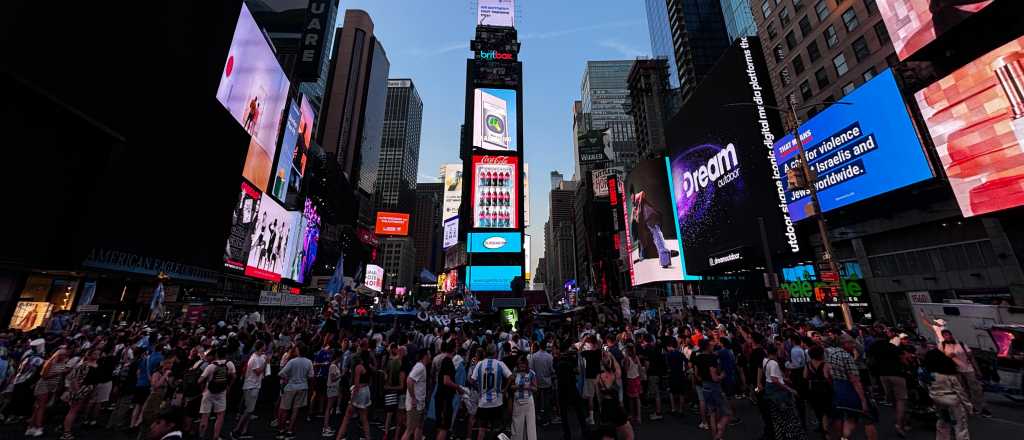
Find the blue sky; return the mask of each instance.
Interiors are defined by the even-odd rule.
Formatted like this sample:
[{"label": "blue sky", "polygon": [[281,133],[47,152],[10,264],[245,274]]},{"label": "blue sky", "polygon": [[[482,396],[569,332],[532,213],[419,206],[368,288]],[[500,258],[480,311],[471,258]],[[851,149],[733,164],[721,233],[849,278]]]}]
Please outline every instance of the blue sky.
[{"label": "blue sky", "polygon": [[[549,173],[556,169],[570,178],[573,172],[571,105],[580,96],[580,82],[586,60],[617,60],[650,55],[650,43],[643,0],[519,0],[517,4],[517,29],[522,46],[519,58],[524,64],[523,147],[526,161],[530,168],[530,201],[531,223],[526,232],[532,236],[531,269],[543,252],[543,225],[548,216]],[[466,61],[471,55],[467,44],[474,36],[475,4],[472,0],[341,0],[339,26],[345,9],[363,9],[369,13],[375,24],[374,33],[384,46],[391,62],[391,78],[412,78],[424,103],[419,172],[419,182],[436,181],[441,164],[458,162],[459,126],[463,123]]]}]

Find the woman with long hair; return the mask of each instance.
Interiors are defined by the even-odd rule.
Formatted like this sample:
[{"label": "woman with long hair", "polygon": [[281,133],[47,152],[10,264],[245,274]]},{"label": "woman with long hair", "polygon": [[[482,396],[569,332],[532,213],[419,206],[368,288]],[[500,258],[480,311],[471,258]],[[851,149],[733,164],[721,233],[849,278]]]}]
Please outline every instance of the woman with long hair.
[{"label": "woman with long hair", "polygon": [[619,400],[619,393],[622,386],[619,372],[613,357],[609,352],[605,352],[601,364],[602,372],[598,375],[596,384],[598,399],[600,406],[600,423],[604,440],[613,440],[617,438],[623,440],[633,440],[634,433],[628,417]]},{"label": "woman with long hair", "polygon": [[796,390],[786,383],[784,374],[778,359],[778,349],[776,345],[770,344],[765,347],[767,358],[763,360],[758,379],[760,388],[764,389],[764,398],[762,402],[767,405],[767,413],[771,419],[771,433],[773,439],[780,440],[801,439],[806,438],[804,431],[798,419],[794,401]]},{"label": "woman with long hair", "polygon": [[353,415],[353,411],[357,411],[363,428],[363,439],[371,438],[368,420],[368,409],[371,403],[371,397],[369,381],[371,380],[371,373],[369,369],[369,353],[366,349],[361,347],[358,352],[353,358],[351,396],[343,418],[341,426],[337,432],[336,440],[344,440],[347,436],[348,425]]},{"label": "woman with long hair", "polygon": [[95,379],[95,371],[97,367],[97,362],[100,356],[100,351],[97,347],[89,350],[79,364],[68,374],[66,399],[69,405],[69,411],[63,421],[63,434],[59,439],[64,440],[74,440],[72,430],[77,416],[84,406],[89,403],[98,384]]},{"label": "woman with long hair", "polygon": [[970,439],[968,420],[968,415],[972,413],[973,407],[968,393],[960,379],[960,374],[956,362],[938,349],[934,349],[927,352],[924,357],[924,366],[930,377],[930,382],[928,386],[929,394],[937,410],[936,435],[936,440],[947,440],[953,438],[957,440],[966,440]]},{"label": "woman with long hair", "polygon": [[60,385],[67,370],[68,352],[66,348],[61,347],[42,366],[40,378],[35,387],[34,393],[35,399],[32,416],[26,432],[26,437],[37,437],[42,436],[45,413],[46,408],[51,398],[59,389]]},{"label": "woman with long hair", "polygon": [[624,381],[624,391],[628,408],[632,414],[632,418],[633,422],[639,425],[642,418],[641,413],[640,396],[642,388],[641,376],[643,367],[636,352],[635,346],[632,343],[626,346],[626,353],[623,359]]}]

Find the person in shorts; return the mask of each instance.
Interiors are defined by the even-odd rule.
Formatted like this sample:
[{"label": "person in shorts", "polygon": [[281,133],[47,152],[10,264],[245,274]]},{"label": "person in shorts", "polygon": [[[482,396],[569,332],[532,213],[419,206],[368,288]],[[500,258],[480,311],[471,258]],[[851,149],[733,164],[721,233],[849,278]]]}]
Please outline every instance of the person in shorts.
[{"label": "person in shorts", "polygon": [[[402,368],[402,357],[397,343],[391,343],[388,348],[388,352],[389,356],[384,367],[384,402],[385,416],[383,440],[387,439],[391,429],[392,418],[396,419],[395,420],[396,437],[400,431],[399,429],[404,423],[404,386],[406,375]],[[401,407],[398,403],[402,403]]]},{"label": "person in shorts", "polygon": [[254,351],[250,356],[246,366],[242,388],[243,406],[243,412],[231,433],[231,439],[240,439],[251,438],[248,433],[248,427],[251,417],[255,410],[263,378],[265,376],[267,365],[267,358],[263,341],[256,341],[254,345]]},{"label": "person in shorts", "polygon": [[580,354],[583,363],[582,367],[584,374],[584,381],[581,396],[588,404],[588,416],[586,420],[588,424],[594,424],[594,399],[597,388],[597,377],[601,371],[601,349],[597,343],[597,339],[593,335],[589,335],[584,342]]},{"label": "person in shorts", "polygon": [[408,375],[406,382],[406,406],[407,426],[405,431],[402,436],[402,440],[419,440],[422,436],[422,426],[424,413],[426,405],[426,395],[427,367],[431,361],[430,352],[426,349],[420,349],[416,355],[417,361]]},{"label": "person in shorts", "polygon": [[472,371],[470,378],[480,391],[477,416],[480,426],[478,433],[478,440],[483,440],[488,430],[497,430],[501,428],[505,413],[503,405],[504,401],[504,391],[508,386],[508,380],[512,373],[505,363],[495,358],[495,350],[488,346],[487,358],[477,364]]},{"label": "person in shorts", "polygon": [[332,352],[332,357],[329,365],[326,386],[326,392],[327,404],[324,411],[324,423],[322,429],[322,437],[330,437],[336,433],[330,426],[331,414],[336,408],[339,395],[340,395],[340,389],[342,374],[340,367],[342,352],[336,350]]},{"label": "person in shorts", "polygon": [[294,429],[299,410],[307,406],[309,381],[313,376],[313,363],[308,357],[308,349],[304,346],[299,346],[297,350],[298,354],[290,359],[279,374],[284,385],[278,413],[278,423],[279,433],[275,438],[279,440],[295,438]]},{"label": "person in shorts", "polygon": [[719,439],[725,437],[725,430],[732,416],[732,410],[724,395],[721,383],[726,375],[720,366],[718,356],[714,354],[710,342],[706,339],[701,339],[698,345],[700,350],[694,357],[694,363],[701,382],[704,405],[709,420],[708,424],[714,438]]},{"label": "person in shorts", "polygon": [[235,366],[229,361],[225,360],[227,349],[222,347],[216,350],[214,362],[205,367],[199,381],[205,386],[200,406],[200,424],[199,438],[205,438],[210,413],[216,415],[212,438],[219,439],[222,428],[226,406],[226,395],[235,376]]}]

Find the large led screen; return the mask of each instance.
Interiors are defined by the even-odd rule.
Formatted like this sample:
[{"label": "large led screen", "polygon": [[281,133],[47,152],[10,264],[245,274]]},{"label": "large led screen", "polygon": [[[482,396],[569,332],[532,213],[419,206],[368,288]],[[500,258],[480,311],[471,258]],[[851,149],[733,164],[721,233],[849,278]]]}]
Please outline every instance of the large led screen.
[{"label": "large led screen", "polygon": [[518,159],[513,156],[473,156],[472,161],[473,179],[471,188],[473,216],[473,226],[477,228],[492,228],[513,229],[518,227],[518,218],[519,198],[516,179],[519,172]]},{"label": "large led screen", "polygon": [[514,27],[515,23],[515,5],[514,0],[478,0],[477,17],[477,25],[509,27]]},{"label": "large led screen", "polygon": [[281,143],[278,153],[277,163],[270,192],[277,200],[285,201],[289,194],[294,195],[300,192],[308,156],[315,117],[312,106],[304,95],[299,106],[294,100],[290,104],[284,132],[281,138]]},{"label": "large led screen", "polygon": [[474,146],[488,150],[505,151],[514,151],[518,149],[517,123],[517,94],[515,90],[509,89],[479,88],[474,90],[473,106],[474,110],[472,124]]},{"label": "large led screen", "polygon": [[225,267],[241,271],[245,270],[250,250],[251,240],[258,216],[261,197],[261,193],[250,184],[243,181],[238,201],[232,213],[232,225],[225,250],[224,261]]},{"label": "large led screen", "polygon": [[293,280],[299,283],[303,283],[317,257],[320,226],[320,217],[312,200],[306,198],[298,229],[297,239],[293,246],[295,250],[292,257],[290,271],[285,277]]},{"label": "large led screen", "polygon": [[[811,170],[817,177],[817,193],[821,209],[825,212],[930,178],[932,172],[891,70],[886,70],[842,99],[842,104],[834,104],[799,127],[799,132]],[[792,135],[787,135],[774,144],[775,156],[784,175],[788,169],[800,167],[799,147]],[[794,221],[808,217],[812,212],[809,190],[792,191],[783,179],[790,215]]]},{"label": "large led screen", "polygon": [[877,5],[898,56],[902,61],[971,15],[991,4],[994,0],[959,0],[955,1],[933,0],[878,0]]},{"label": "large led screen", "polygon": [[366,266],[364,278],[364,285],[368,288],[377,292],[381,292],[383,288],[384,276],[384,269],[378,265],[368,264]]},{"label": "large led screen", "polygon": [[669,125],[668,137],[672,195],[680,228],[687,272],[703,275],[708,273],[763,266],[760,228],[763,223],[771,252],[790,256],[800,251],[793,222],[789,217],[779,169],[774,162],[774,134],[782,131],[779,116],[770,109],[774,101],[759,42],[756,38],[740,38],[722,57],[700,87]]},{"label": "large led screen", "polygon": [[518,253],[523,249],[522,234],[518,232],[493,232],[491,233],[471,233],[467,234],[467,252],[474,253]]},{"label": "large led screen", "polygon": [[461,203],[462,191],[462,176],[463,168],[462,164],[446,164],[442,166],[442,175],[444,187],[443,196],[442,219],[448,219],[454,216],[458,215]]},{"label": "large led screen", "polygon": [[522,270],[521,266],[466,266],[466,287],[474,292],[487,291],[511,291],[511,281],[518,276],[522,276]]},{"label": "large led screen", "polygon": [[624,195],[629,240],[628,245],[629,263],[632,267],[632,286],[655,282],[683,280],[685,271],[685,263],[681,255],[678,237],[679,233],[671,198],[666,163],[662,158],[640,161],[625,180]]},{"label": "large led screen", "polygon": [[963,215],[969,217],[1024,205],[1024,37],[1021,37],[984,55],[916,93],[916,99]]},{"label": "large led screen", "polygon": [[410,215],[405,213],[382,212],[382,211],[377,213],[375,228],[376,235],[389,235],[404,236],[408,235]]},{"label": "large led screen", "polygon": [[284,273],[289,261],[286,257],[293,235],[293,228],[297,227],[298,216],[292,215],[298,213],[287,211],[265,193],[263,193],[259,206],[256,222],[250,244],[250,248],[245,270],[245,274],[252,277],[274,281],[279,281]]},{"label": "large led screen", "polygon": [[[247,6],[243,3],[215,97],[253,137],[254,141],[268,152],[268,156],[272,158],[277,141],[281,118],[284,111],[290,84],[266,38],[254,20]],[[266,185],[266,181],[262,182],[252,181],[258,185]]]},{"label": "large led screen", "polygon": [[459,216],[456,215],[443,221],[443,248],[447,249],[457,244],[458,243],[459,225]]}]

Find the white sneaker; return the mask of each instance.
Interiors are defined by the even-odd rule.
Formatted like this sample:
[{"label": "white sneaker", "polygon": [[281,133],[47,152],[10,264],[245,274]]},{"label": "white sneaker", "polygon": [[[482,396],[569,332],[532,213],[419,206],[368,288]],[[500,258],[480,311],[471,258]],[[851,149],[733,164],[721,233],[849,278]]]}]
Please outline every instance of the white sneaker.
[{"label": "white sneaker", "polygon": [[699,424],[698,427],[703,430],[708,430],[709,428],[707,424],[703,422]]},{"label": "white sneaker", "polygon": [[331,437],[335,435],[335,431],[330,428],[327,428],[322,430],[322,437]]},{"label": "white sneaker", "polygon": [[657,414],[652,414],[650,417],[651,422],[652,421],[656,421],[664,419],[663,418],[663,416]]},{"label": "white sneaker", "polygon": [[586,420],[586,423],[589,425],[594,425],[595,423],[593,416],[589,416]]}]

